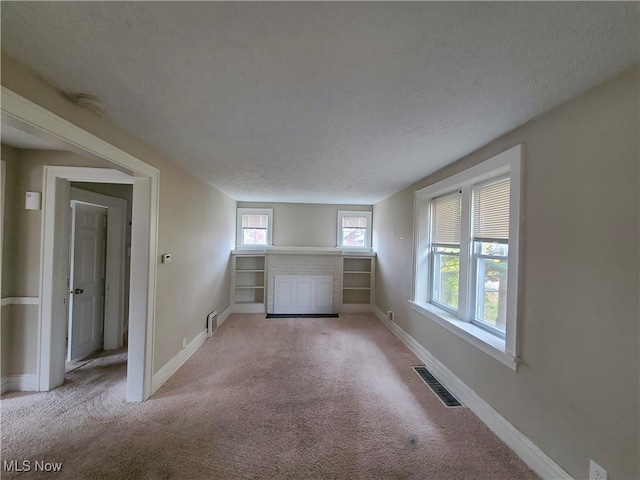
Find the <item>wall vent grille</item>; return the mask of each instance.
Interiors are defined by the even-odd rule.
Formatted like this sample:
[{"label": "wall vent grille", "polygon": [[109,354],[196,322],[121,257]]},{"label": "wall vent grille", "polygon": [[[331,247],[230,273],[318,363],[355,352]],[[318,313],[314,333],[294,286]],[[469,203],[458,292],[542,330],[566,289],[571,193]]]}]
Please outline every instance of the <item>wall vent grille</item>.
[{"label": "wall vent grille", "polygon": [[214,310],[214,311],[207,315],[207,337],[209,338],[214,334],[218,327],[218,314],[217,310]]}]

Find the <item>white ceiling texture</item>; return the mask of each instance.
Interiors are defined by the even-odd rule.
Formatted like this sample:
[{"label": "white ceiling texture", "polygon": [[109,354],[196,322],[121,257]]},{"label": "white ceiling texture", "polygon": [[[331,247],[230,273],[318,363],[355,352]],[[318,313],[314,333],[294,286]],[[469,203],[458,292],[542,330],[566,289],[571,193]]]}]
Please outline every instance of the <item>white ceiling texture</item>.
[{"label": "white ceiling texture", "polygon": [[373,204],[551,108],[639,62],[639,10],[637,2],[236,2],[2,2],[2,50],[69,94],[82,92],[100,97],[106,105],[105,117],[237,200]]}]

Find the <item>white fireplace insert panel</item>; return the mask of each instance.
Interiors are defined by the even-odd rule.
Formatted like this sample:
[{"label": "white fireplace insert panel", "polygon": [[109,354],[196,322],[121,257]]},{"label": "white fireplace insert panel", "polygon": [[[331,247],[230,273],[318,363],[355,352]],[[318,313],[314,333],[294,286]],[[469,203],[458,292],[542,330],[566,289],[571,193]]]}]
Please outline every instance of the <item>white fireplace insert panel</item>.
[{"label": "white fireplace insert panel", "polygon": [[333,279],[332,275],[275,275],[275,283],[274,314],[328,314],[332,312]]}]

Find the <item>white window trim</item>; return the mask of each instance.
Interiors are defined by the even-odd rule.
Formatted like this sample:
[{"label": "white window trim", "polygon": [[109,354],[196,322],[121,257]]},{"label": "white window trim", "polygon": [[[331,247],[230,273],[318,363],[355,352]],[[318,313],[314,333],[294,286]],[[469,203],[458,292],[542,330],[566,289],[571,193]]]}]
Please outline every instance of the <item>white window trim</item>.
[{"label": "white window trim", "polygon": [[[364,251],[368,252],[371,251],[372,239],[372,212],[368,211],[350,211],[338,210],[337,231],[337,248],[339,248],[350,252],[357,251]],[[343,238],[342,231],[342,221],[345,216],[367,217],[367,232],[365,240],[365,247],[357,247],[343,246],[342,243]]]},{"label": "white window trim", "polygon": [[[237,208],[236,239],[236,249],[264,249],[273,246],[272,240],[273,226],[273,209],[249,208]],[[253,245],[252,244],[248,245],[243,244],[243,238],[242,219],[243,215],[268,215],[267,238],[267,244]]]},{"label": "white window trim", "polygon": [[[518,274],[520,243],[521,192],[522,174],[522,145],[518,145],[508,150],[464,171],[415,192],[414,245],[413,299],[409,301],[412,309],[445,328],[509,367],[516,370],[519,359],[517,350]],[[471,323],[470,305],[465,302],[471,294],[461,295],[457,317],[448,312],[429,303],[430,281],[429,268],[430,256],[429,221],[429,209],[431,200],[438,195],[460,188],[468,192],[468,187],[497,176],[509,173],[511,194],[510,199],[509,255],[506,333],[504,340]],[[471,283],[469,278],[470,270],[468,263],[471,256],[461,251],[460,260],[460,289],[465,288],[468,293]],[[464,225],[470,225],[469,211],[461,220]],[[472,235],[463,227],[462,235]],[[467,197],[463,196],[463,203],[471,200]]]}]

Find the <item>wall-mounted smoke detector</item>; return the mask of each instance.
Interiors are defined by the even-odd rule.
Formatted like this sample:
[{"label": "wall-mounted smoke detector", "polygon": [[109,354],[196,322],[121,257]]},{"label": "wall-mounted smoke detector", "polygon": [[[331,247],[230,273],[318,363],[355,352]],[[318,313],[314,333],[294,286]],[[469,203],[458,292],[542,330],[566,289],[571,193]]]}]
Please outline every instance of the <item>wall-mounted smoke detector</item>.
[{"label": "wall-mounted smoke detector", "polygon": [[76,94],[75,97],[76,103],[99,116],[103,116],[105,109],[104,103],[98,98],[94,96],[86,94]]}]

